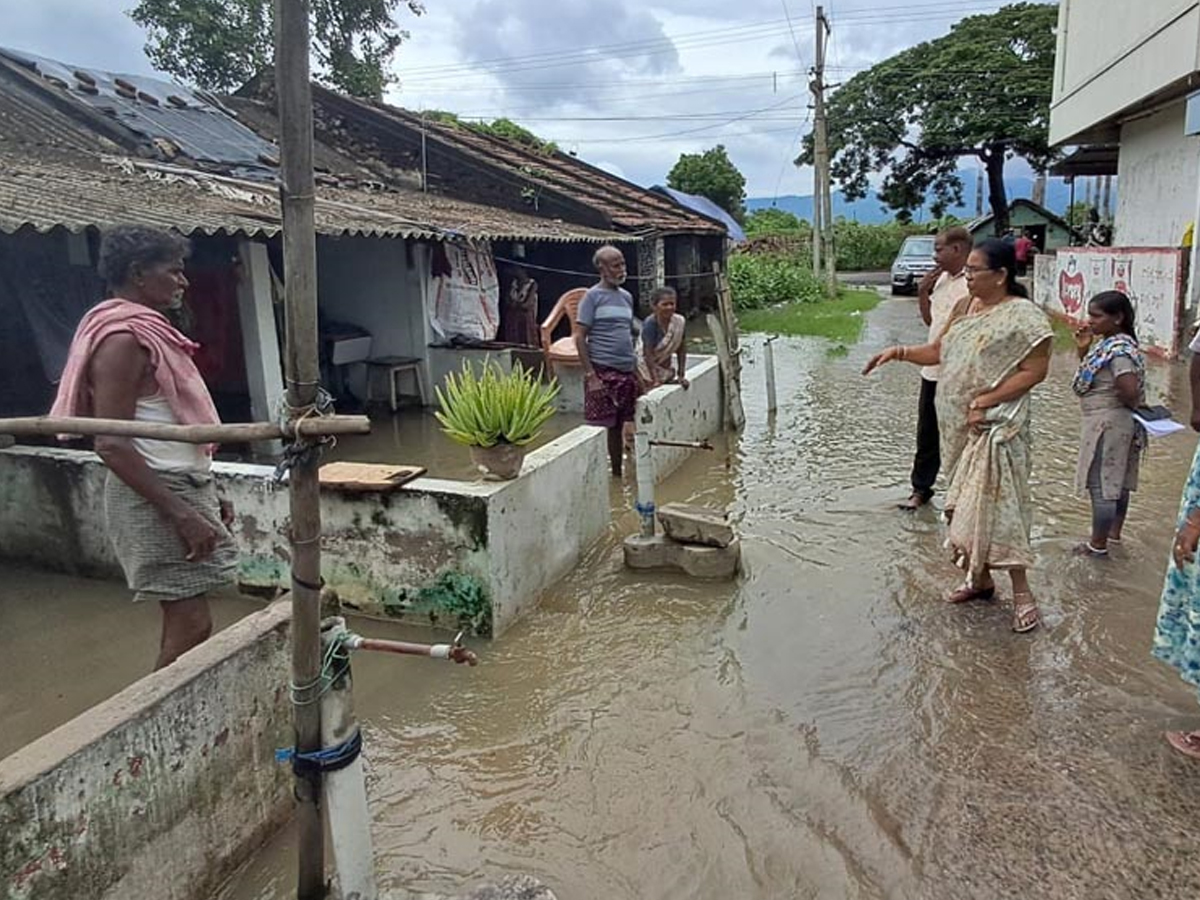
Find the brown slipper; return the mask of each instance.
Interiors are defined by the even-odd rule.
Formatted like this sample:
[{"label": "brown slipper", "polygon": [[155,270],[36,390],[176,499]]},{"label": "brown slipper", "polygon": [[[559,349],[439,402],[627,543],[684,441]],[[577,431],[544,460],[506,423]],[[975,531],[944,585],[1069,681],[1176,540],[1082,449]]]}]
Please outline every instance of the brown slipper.
[{"label": "brown slipper", "polygon": [[946,602],[952,604],[958,604],[976,600],[992,600],[995,596],[995,585],[975,588],[968,585],[964,585],[946,597]]},{"label": "brown slipper", "polygon": [[[1014,612],[1012,624],[1012,629],[1015,633],[1022,634],[1030,632],[1037,628],[1041,623],[1040,611],[1036,601],[1030,593],[1022,593],[1014,595]],[[1027,602],[1020,602],[1019,597],[1028,598]]]},{"label": "brown slipper", "polygon": [[1173,749],[1182,754],[1194,759],[1200,759],[1200,734],[1193,732],[1173,732],[1169,731],[1164,733],[1164,737]]},{"label": "brown slipper", "polygon": [[929,502],[929,500],[920,494],[914,492],[910,497],[898,504],[899,509],[905,511],[916,511]]}]

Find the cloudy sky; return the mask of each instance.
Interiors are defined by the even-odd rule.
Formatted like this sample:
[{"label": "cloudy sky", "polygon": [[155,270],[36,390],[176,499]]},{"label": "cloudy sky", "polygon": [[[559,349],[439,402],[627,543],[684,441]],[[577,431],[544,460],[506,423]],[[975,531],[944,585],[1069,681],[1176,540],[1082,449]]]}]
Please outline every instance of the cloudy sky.
[{"label": "cloudy sky", "polygon": [[[596,164],[644,185],[662,182],[679,155],[723,143],[747,179],[750,197],[811,193],[811,173],[789,165],[810,125],[807,73],[813,62],[815,3],[811,0],[426,0],[427,14],[417,18],[402,7],[397,16],[411,35],[394,60],[399,84],[387,99],[412,109],[444,109],[469,117],[508,117]],[[141,29],[124,14],[134,0],[0,0],[4,23],[0,44],[71,63],[113,71],[150,74]],[[909,0],[825,0],[833,28],[827,81],[835,82],[914,43],[945,33],[957,18],[1000,8],[996,0]]]}]

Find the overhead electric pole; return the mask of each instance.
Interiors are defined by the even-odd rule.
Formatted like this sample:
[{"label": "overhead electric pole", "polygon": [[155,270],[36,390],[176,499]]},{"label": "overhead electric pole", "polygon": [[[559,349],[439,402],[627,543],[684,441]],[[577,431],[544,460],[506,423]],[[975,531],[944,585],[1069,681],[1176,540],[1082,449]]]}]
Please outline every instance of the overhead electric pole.
[{"label": "overhead electric pole", "polygon": [[830,31],[829,22],[825,15],[823,6],[816,6],[815,60],[811,87],[814,103],[814,274],[821,278],[821,263],[824,256],[826,280],[831,291],[836,288],[836,265],[833,236],[830,158],[828,143],[828,130],[825,107],[825,54]]}]

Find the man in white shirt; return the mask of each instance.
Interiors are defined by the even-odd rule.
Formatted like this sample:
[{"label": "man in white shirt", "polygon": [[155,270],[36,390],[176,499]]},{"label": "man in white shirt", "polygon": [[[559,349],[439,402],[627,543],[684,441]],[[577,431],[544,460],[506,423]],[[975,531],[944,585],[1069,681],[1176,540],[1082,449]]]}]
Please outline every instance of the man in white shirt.
[{"label": "man in white shirt", "polygon": [[[944,329],[955,306],[969,294],[964,266],[973,246],[972,236],[964,227],[953,227],[942,232],[936,238],[934,255],[938,266],[921,281],[918,291],[919,308],[923,320],[929,327],[929,342],[936,340]],[[918,413],[917,446],[912,473],[912,494],[899,508],[909,511],[917,510],[931,500],[940,466],[940,438],[935,405],[937,382],[939,374],[937,365],[921,369],[922,376]]]}]

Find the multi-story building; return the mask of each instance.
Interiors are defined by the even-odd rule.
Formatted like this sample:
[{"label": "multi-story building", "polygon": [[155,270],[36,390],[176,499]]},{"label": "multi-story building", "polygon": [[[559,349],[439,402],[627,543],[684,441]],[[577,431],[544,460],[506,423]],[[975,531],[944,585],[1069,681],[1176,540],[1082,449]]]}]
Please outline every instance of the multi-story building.
[{"label": "multi-story building", "polygon": [[1179,247],[1189,226],[1200,214],[1200,136],[1188,135],[1185,123],[1189,95],[1200,89],[1200,0],[1060,0],[1057,55],[1050,129],[1051,143],[1063,147],[1083,147],[1078,174],[1114,174],[1118,176],[1118,202],[1114,219],[1114,243],[1128,247]]}]

